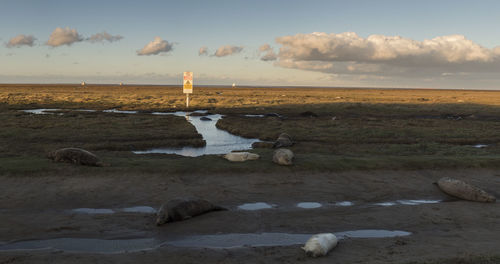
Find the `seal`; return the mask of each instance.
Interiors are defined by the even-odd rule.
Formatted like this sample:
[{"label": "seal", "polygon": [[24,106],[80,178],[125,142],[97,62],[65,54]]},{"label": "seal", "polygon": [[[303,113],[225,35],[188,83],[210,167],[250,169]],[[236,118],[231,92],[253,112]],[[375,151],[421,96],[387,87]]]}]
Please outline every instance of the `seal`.
[{"label": "seal", "polygon": [[274,151],[273,160],[273,162],[278,164],[281,165],[293,165],[293,161],[294,155],[292,151],[288,149],[281,148]]},{"label": "seal", "polygon": [[307,241],[305,246],[301,248],[305,251],[308,256],[315,257],[319,257],[327,255],[329,251],[337,245],[338,241],[337,237],[331,233],[323,233],[314,235]]},{"label": "seal", "polygon": [[156,225],[160,226],[168,222],[181,221],[200,215],[206,213],[213,211],[220,211],[228,209],[218,206],[217,206],[206,200],[202,199],[192,198],[194,199],[174,199],[169,201],[161,206],[157,213]]},{"label": "seal", "polygon": [[289,135],[285,133],[281,133],[278,137],[276,141],[273,146],[275,148],[288,147],[293,145],[293,143],[292,139]]},{"label": "seal", "polygon": [[484,202],[495,202],[496,198],[492,195],[481,189],[477,187],[460,180],[447,177],[442,177],[437,183],[438,187],[444,192],[452,196],[462,199],[471,201]]},{"label": "seal", "polygon": [[50,159],[56,162],[64,162],[73,163],[78,165],[95,166],[102,166],[104,165],[96,155],[86,150],[78,148],[62,148],[64,149],[59,149],[48,153],[47,156]]},{"label": "seal", "polygon": [[252,148],[273,148],[274,144],[274,142],[269,142],[260,141],[252,143]]},{"label": "seal", "polygon": [[225,154],[223,157],[228,160],[234,162],[243,162],[249,160],[254,160],[259,159],[260,156],[258,154],[247,152],[230,152],[232,153]]}]

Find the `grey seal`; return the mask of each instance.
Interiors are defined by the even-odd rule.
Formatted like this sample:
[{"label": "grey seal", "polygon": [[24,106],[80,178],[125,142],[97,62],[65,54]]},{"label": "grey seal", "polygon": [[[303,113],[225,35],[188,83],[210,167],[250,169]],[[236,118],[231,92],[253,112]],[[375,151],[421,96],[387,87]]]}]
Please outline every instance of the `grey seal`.
[{"label": "grey seal", "polygon": [[95,166],[102,166],[104,165],[96,155],[86,150],[78,148],[62,148],[64,149],[59,149],[48,153],[47,156],[50,159],[56,162],[64,162],[73,163],[78,165]]},{"label": "grey seal", "polygon": [[452,196],[458,197],[458,198],[471,201],[484,202],[495,202],[496,198],[492,195],[481,189],[477,187],[460,180],[447,177],[442,177],[437,183],[438,187],[444,192]]},{"label": "grey seal", "polygon": [[156,225],[162,225],[168,222],[181,221],[200,215],[206,213],[213,211],[218,211],[227,210],[227,209],[213,204],[207,200],[194,198],[182,199],[184,198],[177,198],[169,201],[161,206],[157,214]]}]

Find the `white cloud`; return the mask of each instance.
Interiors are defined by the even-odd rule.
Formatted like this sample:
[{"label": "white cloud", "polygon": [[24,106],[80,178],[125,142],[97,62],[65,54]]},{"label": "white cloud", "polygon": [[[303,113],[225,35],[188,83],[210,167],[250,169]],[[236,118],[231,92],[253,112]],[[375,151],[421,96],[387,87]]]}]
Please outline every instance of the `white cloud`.
[{"label": "white cloud", "polygon": [[214,56],[218,57],[222,57],[231,55],[239,53],[243,50],[243,47],[241,46],[236,46],[226,45],[218,48],[214,54]]},{"label": "white cloud", "polygon": [[[275,41],[282,45],[279,51],[277,65],[282,67],[339,74],[366,74],[405,77],[446,76],[440,74],[455,72],[492,72],[500,70],[500,46],[493,49],[485,48],[461,35],[440,36],[429,40],[419,41],[397,36],[372,35],[366,38],[359,37],[356,33],[348,32],[338,34],[316,33],[279,37]],[[266,46],[261,48],[265,50],[271,49]]]},{"label": "white cloud", "polygon": [[17,36],[10,39],[9,42],[5,45],[9,48],[25,46],[30,46],[31,48],[34,44],[34,41],[37,39],[33,37],[35,36],[29,35],[25,35],[21,34]]},{"label": "white cloud", "polygon": [[264,44],[259,47],[259,53],[264,53],[264,54],[261,58],[262,61],[272,61],[276,60],[278,56],[277,55],[274,51],[272,47],[268,44]]},{"label": "white cloud", "polygon": [[200,48],[198,54],[200,55],[198,56],[206,55],[204,56],[208,55],[208,48],[205,46],[204,46]]},{"label": "white cloud", "polygon": [[155,39],[151,42],[146,45],[140,50],[137,51],[137,55],[156,55],[163,52],[168,52],[172,50],[173,48],[173,43],[169,43],[168,41],[164,40],[163,40],[159,37],[155,37]]},{"label": "white cloud", "polygon": [[48,41],[47,40],[46,44],[53,47],[57,47],[63,45],[67,45],[69,46],[74,43],[83,41],[83,36],[79,35],[76,29],[71,29],[68,27],[65,28],[57,27],[51,34]]},{"label": "white cloud", "polygon": [[268,44],[264,44],[259,47],[259,51],[264,52],[271,50],[272,50],[271,46]]},{"label": "white cloud", "polygon": [[87,40],[93,43],[98,42],[106,42],[104,41],[112,42],[117,41],[123,39],[123,36],[119,35],[114,35],[114,36],[104,31],[101,33],[97,33],[88,38]]}]

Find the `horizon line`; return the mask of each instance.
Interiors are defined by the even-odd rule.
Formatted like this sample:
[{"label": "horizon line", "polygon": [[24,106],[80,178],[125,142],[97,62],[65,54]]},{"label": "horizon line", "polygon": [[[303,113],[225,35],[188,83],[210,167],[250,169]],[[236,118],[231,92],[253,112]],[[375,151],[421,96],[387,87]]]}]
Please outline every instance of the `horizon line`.
[{"label": "horizon line", "polygon": [[[328,86],[306,85],[250,85],[244,84],[242,85],[236,85],[235,88],[309,88],[332,89],[377,89],[400,90],[452,90],[475,91],[500,91],[500,87],[498,88],[484,89],[462,88],[447,88],[425,87],[389,87],[375,86],[371,87],[367,86]],[[124,84],[120,85],[120,83],[89,83],[85,82],[85,86],[158,86],[177,87],[182,88],[182,84],[146,84],[136,83]],[[81,83],[69,83],[65,82],[57,83],[40,83],[28,82],[24,83],[18,82],[20,83],[0,83],[0,86],[13,85],[74,85],[81,86]],[[215,87],[226,88],[232,88],[232,84],[201,84],[194,86],[194,88],[198,87],[207,88]]]}]

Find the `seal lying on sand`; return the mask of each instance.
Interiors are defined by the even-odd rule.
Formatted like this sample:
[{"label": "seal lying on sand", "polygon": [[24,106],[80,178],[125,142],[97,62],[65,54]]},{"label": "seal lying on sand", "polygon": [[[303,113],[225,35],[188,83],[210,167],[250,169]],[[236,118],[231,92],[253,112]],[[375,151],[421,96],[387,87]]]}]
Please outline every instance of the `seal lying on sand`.
[{"label": "seal lying on sand", "polygon": [[460,180],[447,177],[442,177],[437,183],[438,187],[443,191],[449,195],[457,197],[461,199],[480,202],[495,202],[496,198],[492,195],[479,188]]},{"label": "seal lying on sand", "polygon": [[51,159],[56,162],[65,162],[72,163],[80,165],[95,166],[102,166],[104,165],[97,156],[90,152],[83,149],[75,148],[64,148],[62,149],[56,150],[48,153],[47,156],[50,160]]},{"label": "seal lying on sand", "polygon": [[230,161],[237,162],[241,162],[249,160],[254,160],[259,159],[260,156],[258,154],[247,152],[230,152],[232,153],[225,154],[223,157],[226,159]]},{"label": "seal lying on sand", "polygon": [[293,142],[290,136],[291,135],[289,135],[285,133],[281,133],[276,141],[273,146],[275,148],[288,147],[293,145]]},{"label": "seal lying on sand", "polygon": [[307,241],[305,246],[301,248],[305,251],[308,256],[315,257],[325,256],[327,253],[337,245],[338,241],[337,237],[331,233],[323,233],[314,235]]},{"label": "seal lying on sand", "polygon": [[268,142],[258,141],[260,142],[256,142],[252,143],[252,148],[273,148],[274,144],[274,142]]},{"label": "seal lying on sand", "polygon": [[164,224],[168,222],[180,221],[212,211],[216,211],[227,210],[226,208],[220,207],[213,204],[206,200],[202,199],[173,199],[162,205],[158,211],[157,216],[156,224],[159,226]]},{"label": "seal lying on sand", "polygon": [[292,165],[293,163],[293,161],[294,155],[292,151],[288,149],[280,148],[282,149],[279,149],[275,150],[273,157],[273,162],[274,162],[280,165]]}]

